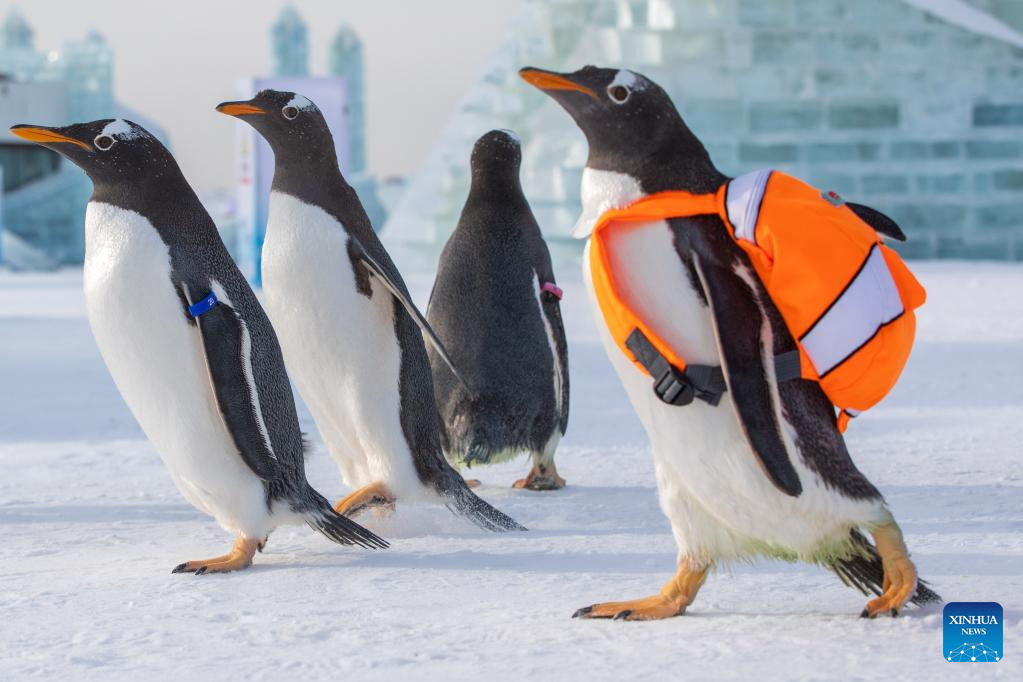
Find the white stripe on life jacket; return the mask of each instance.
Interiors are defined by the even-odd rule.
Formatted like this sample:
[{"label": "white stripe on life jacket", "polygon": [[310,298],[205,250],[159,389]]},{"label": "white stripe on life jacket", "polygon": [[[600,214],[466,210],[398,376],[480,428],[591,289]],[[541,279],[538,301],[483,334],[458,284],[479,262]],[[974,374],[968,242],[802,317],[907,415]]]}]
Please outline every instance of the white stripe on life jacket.
[{"label": "white stripe on life jacket", "polygon": [[772,172],[772,169],[763,169],[734,178],[729,182],[726,197],[726,208],[729,221],[735,229],[735,237],[756,244],[755,232],[761,203],[767,183]]},{"label": "white stripe on life jacket", "polygon": [[819,376],[823,378],[827,373],[840,364],[875,336],[881,327],[902,315],[904,308],[900,295],[880,249],[875,244],[860,270],[838,299],[800,340]]}]

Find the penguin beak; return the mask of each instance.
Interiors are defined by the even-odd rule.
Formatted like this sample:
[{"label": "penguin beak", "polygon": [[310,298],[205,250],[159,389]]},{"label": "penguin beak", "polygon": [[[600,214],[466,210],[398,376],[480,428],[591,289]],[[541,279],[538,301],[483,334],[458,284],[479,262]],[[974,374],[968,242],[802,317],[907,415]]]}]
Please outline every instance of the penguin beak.
[{"label": "penguin beak", "polygon": [[22,124],[11,126],[10,132],[20,138],[49,147],[50,146],[57,143],[67,143],[76,145],[88,151],[92,151],[92,147],[84,142],[61,133],[59,128],[52,128]]},{"label": "penguin beak", "polygon": [[544,91],[574,91],[583,93],[595,99],[599,99],[598,95],[591,89],[579,84],[560,74],[530,67],[525,67],[519,71],[520,77],[528,83]]},{"label": "penguin beak", "polygon": [[248,102],[225,102],[220,104],[216,108],[217,111],[224,114],[234,116],[261,115],[267,114],[264,110]]}]

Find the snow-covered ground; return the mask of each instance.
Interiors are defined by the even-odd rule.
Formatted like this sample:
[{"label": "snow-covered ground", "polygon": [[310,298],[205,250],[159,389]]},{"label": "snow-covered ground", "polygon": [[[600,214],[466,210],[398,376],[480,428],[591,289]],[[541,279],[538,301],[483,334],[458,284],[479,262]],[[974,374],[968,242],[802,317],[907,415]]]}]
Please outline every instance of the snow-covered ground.
[{"label": "snow-covered ground", "polygon": [[[438,506],[401,507],[393,518],[362,520],[393,543],[389,551],[339,548],[303,527],[279,530],[251,570],[229,575],[171,575],[174,564],[223,552],[232,538],[182,499],[112,385],[87,327],[77,270],[51,275],[0,275],[0,680],[40,677],[67,679],[484,679],[852,679],[1023,678],[1023,296],[1023,266],[920,262],[915,266],[931,297],[920,315],[920,341],[901,384],[884,404],[850,427],[849,440],[857,463],[888,497],[923,576],[949,601],[998,601],[1005,607],[1005,659],[976,671],[943,661],[940,607],[909,611],[904,618],[867,621],[857,617],[866,599],[820,568],[769,562],[731,567],[710,578],[687,616],[653,624],[571,620],[572,611],[591,602],[652,595],[674,570],[674,543],[656,501],[648,443],[599,345],[577,273],[562,269],[571,358],[572,418],[557,461],[570,486],[556,494],[514,491],[508,485],[525,471],[525,461],[472,472],[484,479],[483,495],[532,529],[527,533],[490,535],[465,524]],[[313,486],[334,497],[345,491],[317,436],[308,467]],[[430,279],[413,276],[411,283],[422,302]],[[304,428],[316,434],[303,408]]]}]

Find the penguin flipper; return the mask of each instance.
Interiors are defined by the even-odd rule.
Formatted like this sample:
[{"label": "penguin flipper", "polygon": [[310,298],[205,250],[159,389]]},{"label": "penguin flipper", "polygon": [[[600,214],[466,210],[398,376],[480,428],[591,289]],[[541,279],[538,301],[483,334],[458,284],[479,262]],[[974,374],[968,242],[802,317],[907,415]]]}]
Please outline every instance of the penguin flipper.
[{"label": "penguin flipper", "polygon": [[782,438],[764,357],[764,314],[755,299],[756,295],[738,275],[716,264],[705,264],[694,252],[693,263],[711,311],[714,330],[730,397],[736,408],[743,431],[753,451],[758,457],[772,482],[784,493],[797,498],[802,492],[802,485],[789,457],[788,450]]},{"label": "penguin flipper", "polygon": [[[560,307],[560,301],[552,296],[546,297],[541,295],[541,308],[551,330],[557,356],[554,361],[560,369],[560,392],[559,401],[562,408],[559,418],[559,427],[562,434],[566,433],[569,414],[569,383],[567,342]],[[542,288],[545,282],[556,284],[548,255],[545,269],[540,271],[537,286]]]},{"label": "penguin flipper", "polygon": [[558,357],[556,360],[561,368],[560,394],[560,403],[562,407],[559,424],[562,434],[566,433],[568,424],[570,400],[567,343],[559,303],[544,305],[544,313],[548,318],[552,329]]},{"label": "penguin flipper", "polygon": [[472,394],[471,389],[455,367],[446,349],[425,317],[419,310],[411,299],[405,287],[398,285],[394,280],[363,248],[359,247],[357,256],[360,260],[383,284],[402,305],[459,382]]},{"label": "penguin flipper", "polygon": [[902,242],[906,242],[906,236],[896,222],[886,215],[879,211],[865,205],[849,202],[845,203],[858,217],[880,234]]},{"label": "penguin flipper", "polygon": [[[259,408],[258,389],[253,378],[249,358],[251,340],[244,321],[229,304],[221,301],[205,312],[194,317],[202,342],[209,377],[226,426],[244,462],[262,480],[271,480],[278,475],[278,462]],[[185,300],[190,304],[195,299],[186,283],[184,287]]]}]

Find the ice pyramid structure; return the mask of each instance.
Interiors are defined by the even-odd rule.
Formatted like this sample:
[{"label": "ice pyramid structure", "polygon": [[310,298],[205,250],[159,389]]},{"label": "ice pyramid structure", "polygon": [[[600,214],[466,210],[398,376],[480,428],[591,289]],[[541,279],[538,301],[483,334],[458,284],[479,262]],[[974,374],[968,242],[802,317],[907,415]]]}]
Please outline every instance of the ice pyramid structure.
[{"label": "ice pyramid structure", "polygon": [[733,175],[765,167],[781,169],[889,212],[909,233],[908,256],[1023,258],[1023,34],[992,14],[962,0],[771,0],[525,0],[507,35],[461,102],[381,234],[393,251],[416,254],[423,264],[433,263],[456,221],[468,187],[468,159],[473,140],[491,128],[513,128],[524,140],[522,183],[555,254],[579,252],[567,236],[578,214],[579,179],[586,155],[585,139],[564,112],[548,98],[519,80],[516,70],[525,64],[568,72],[587,64],[628,67],[652,77],[669,91],[690,127],[703,139],[720,170]]}]

